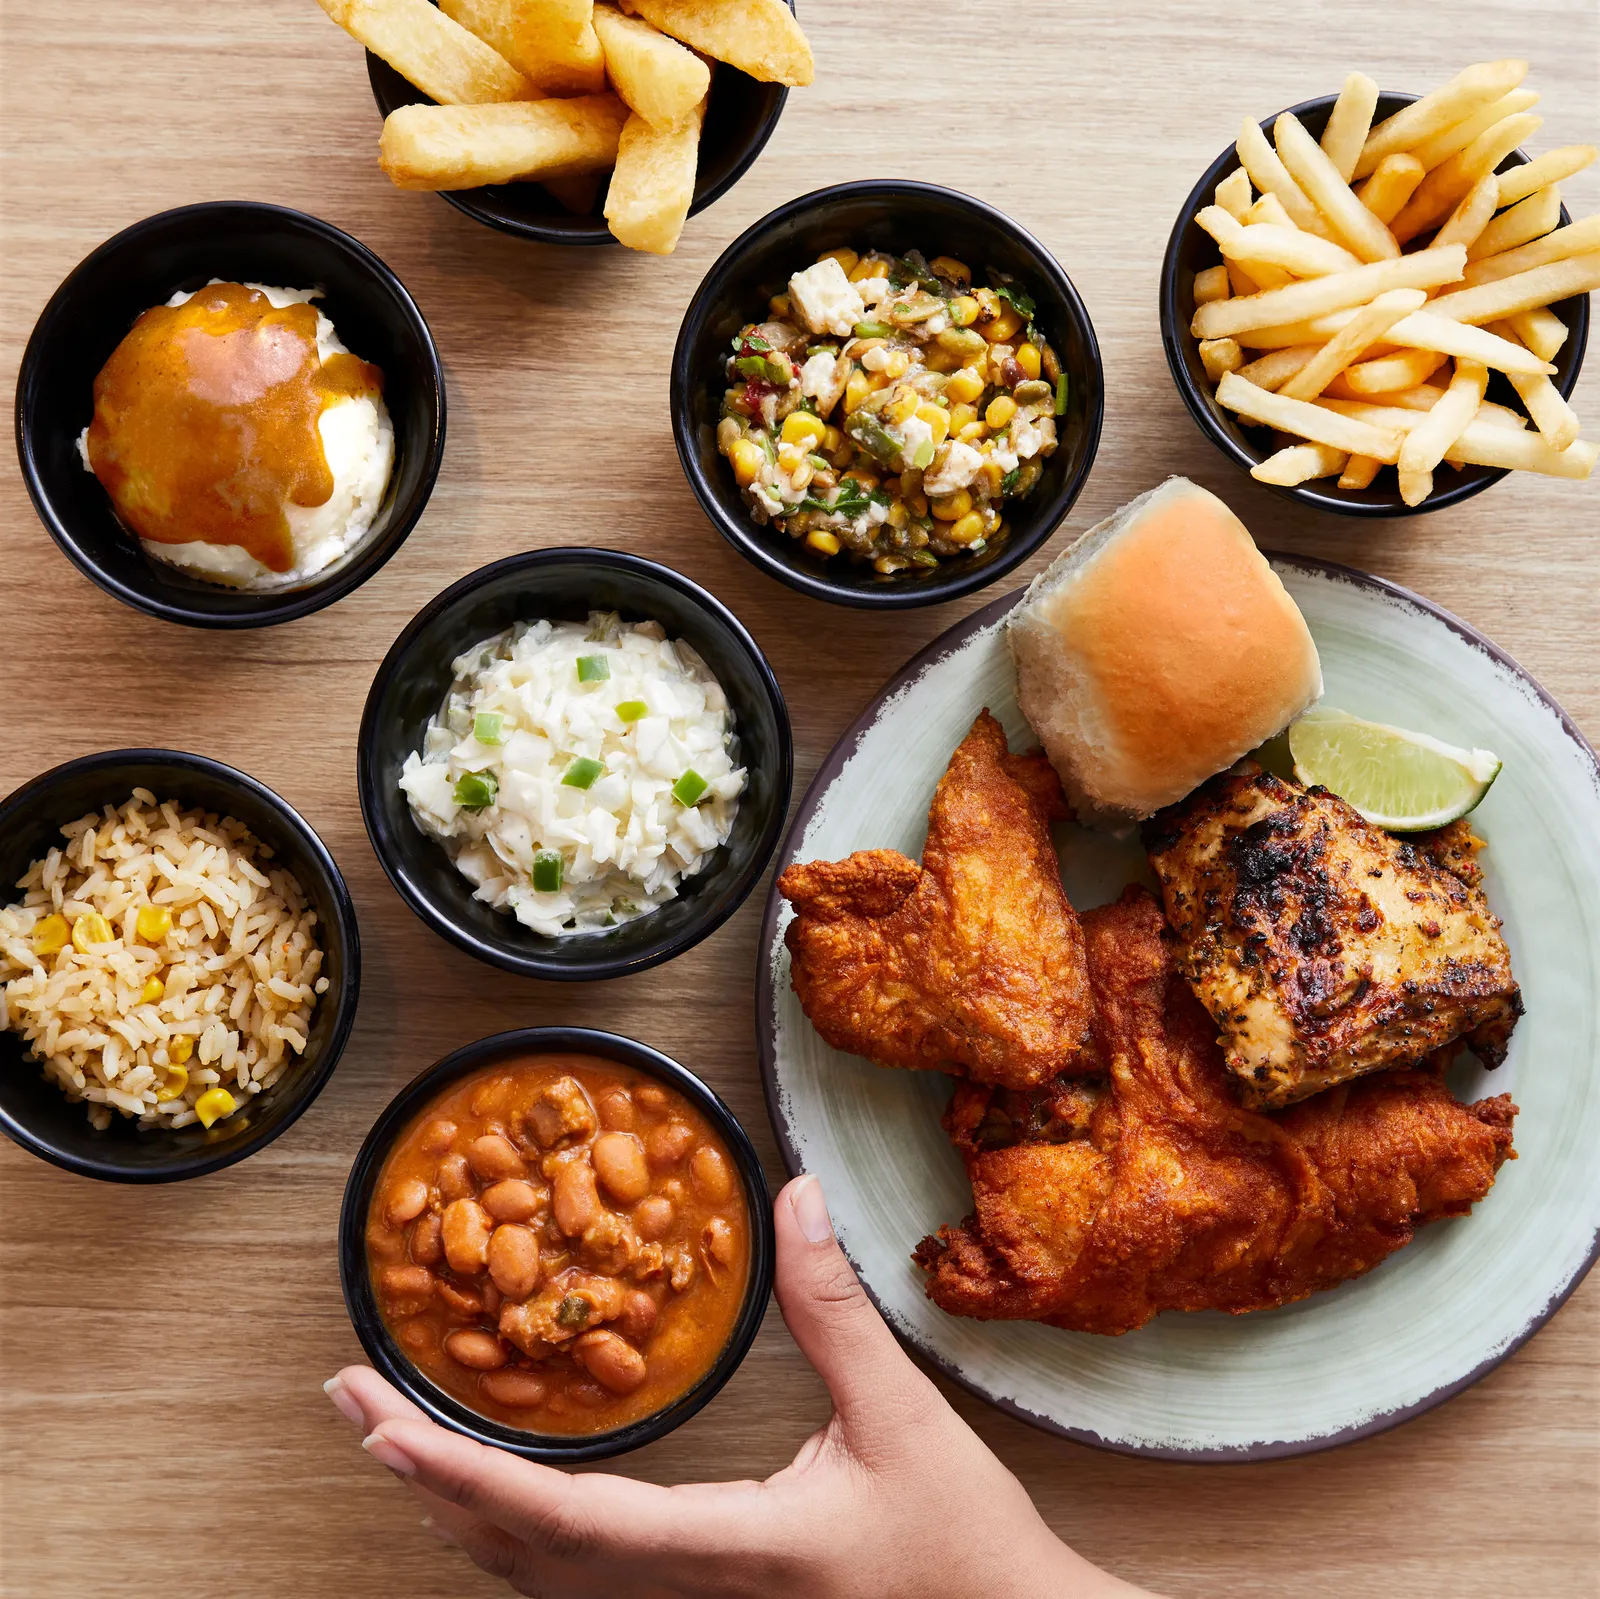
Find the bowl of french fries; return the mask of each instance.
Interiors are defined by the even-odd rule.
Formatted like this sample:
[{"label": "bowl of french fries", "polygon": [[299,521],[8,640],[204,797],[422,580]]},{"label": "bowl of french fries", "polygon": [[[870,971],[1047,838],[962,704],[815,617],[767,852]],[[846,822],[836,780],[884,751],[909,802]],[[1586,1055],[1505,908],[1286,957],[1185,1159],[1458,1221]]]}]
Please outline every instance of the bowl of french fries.
[{"label": "bowl of french fries", "polygon": [[1201,429],[1254,478],[1295,499],[1344,515],[1390,516],[1432,511],[1480,492],[1512,470],[1587,480],[1600,456],[1568,402],[1582,364],[1589,328],[1588,292],[1600,284],[1600,215],[1573,222],[1561,202],[1559,183],[1596,159],[1594,146],[1568,146],[1531,157],[1520,147],[1540,126],[1523,61],[1475,64],[1427,96],[1383,92],[1362,73],[1351,73],[1340,93],[1305,102],[1260,123],[1246,117],[1236,142],[1215,161],[1186,200],[1168,243],[1160,288],[1163,339],[1174,380]]},{"label": "bowl of french fries", "polygon": [[442,0],[318,0],[324,10],[367,49],[368,80],[384,121],[378,164],[399,188],[437,192],[460,211],[496,229],[545,242],[582,245],[615,242],[656,254],[672,253],[686,219],[723,195],[754,162],[774,130],[790,88],[812,81],[810,45],[784,0]]}]

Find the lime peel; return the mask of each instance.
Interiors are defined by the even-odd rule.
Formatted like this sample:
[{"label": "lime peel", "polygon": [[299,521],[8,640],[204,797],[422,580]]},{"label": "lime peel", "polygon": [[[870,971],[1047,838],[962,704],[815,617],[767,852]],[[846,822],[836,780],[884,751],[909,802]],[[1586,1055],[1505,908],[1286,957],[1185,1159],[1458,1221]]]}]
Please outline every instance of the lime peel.
[{"label": "lime peel", "polygon": [[1361,719],[1333,707],[1317,707],[1306,713],[1288,731],[1296,778],[1308,786],[1323,786],[1350,803],[1367,821],[1397,833],[1438,828],[1472,811],[1481,802],[1501,770],[1502,761],[1489,750],[1457,748],[1425,734]]}]

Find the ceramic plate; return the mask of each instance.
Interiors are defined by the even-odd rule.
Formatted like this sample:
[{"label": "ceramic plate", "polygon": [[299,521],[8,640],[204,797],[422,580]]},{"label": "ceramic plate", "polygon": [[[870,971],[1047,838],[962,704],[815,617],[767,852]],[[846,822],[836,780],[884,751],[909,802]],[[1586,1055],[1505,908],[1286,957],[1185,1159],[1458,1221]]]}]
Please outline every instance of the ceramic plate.
[{"label": "ceramic plate", "polygon": [[[1409,592],[1348,569],[1286,557],[1273,563],[1307,618],[1321,654],[1329,702],[1364,717],[1424,730],[1456,744],[1494,748],[1506,765],[1473,821],[1490,842],[1484,858],[1489,901],[1502,918],[1527,1007],[1504,1066],[1491,1073],[1464,1057],[1450,1083],[1466,1099],[1510,1090],[1520,1107],[1512,1161],[1471,1217],[1436,1224],[1366,1277],[1281,1310],[1236,1317],[1220,1313],[1168,1314],[1117,1339],[1018,1323],[984,1323],[947,1316],[928,1301],[909,1253],[923,1236],[970,1213],[970,1188],[939,1124],[950,1083],[937,1074],[882,1069],[822,1044],[792,994],[782,934],[791,914],[774,890],[766,911],[757,986],[758,1034],[770,1111],[790,1170],[820,1175],[844,1246],[890,1325],[919,1355],[978,1395],[1048,1430],[1114,1450],[1190,1460],[1234,1460],[1306,1453],[1385,1429],[1461,1391],[1528,1339],[1570,1293],[1600,1250],[1600,1042],[1595,1005],[1600,986],[1600,766],[1575,727],[1524,671],[1464,624]],[[1018,709],[1002,625],[1020,590],[978,611],[909,664],[834,749],[805,797],[778,861],[842,857],[858,849],[888,846],[919,857],[932,789],[977,712],[989,706],[1019,749],[1035,743]],[[1128,880],[1151,881],[1139,846],[1066,827],[1060,842],[1065,884],[1079,910],[1114,899]]]}]

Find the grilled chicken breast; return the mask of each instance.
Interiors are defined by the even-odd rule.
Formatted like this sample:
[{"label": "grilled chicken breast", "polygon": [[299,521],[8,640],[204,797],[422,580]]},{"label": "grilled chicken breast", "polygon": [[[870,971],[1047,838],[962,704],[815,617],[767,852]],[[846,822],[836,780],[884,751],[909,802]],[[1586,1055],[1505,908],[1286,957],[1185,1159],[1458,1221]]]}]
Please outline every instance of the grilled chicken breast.
[{"label": "grilled chicken breast", "polygon": [[1491,1065],[1499,1063],[1522,1005],[1506,945],[1479,886],[1471,832],[1463,822],[1409,841],[1387,834],[1326,789],[1304,789],[1263,772],[1222,774],[1145,825],[1145,841],[1177,940],[1179,966],[1213,1019],[1245,1103],[1255,1108],[1285,1106],[1332,1085],[1384,1067],[1415,1062],[1464,1041]]}]

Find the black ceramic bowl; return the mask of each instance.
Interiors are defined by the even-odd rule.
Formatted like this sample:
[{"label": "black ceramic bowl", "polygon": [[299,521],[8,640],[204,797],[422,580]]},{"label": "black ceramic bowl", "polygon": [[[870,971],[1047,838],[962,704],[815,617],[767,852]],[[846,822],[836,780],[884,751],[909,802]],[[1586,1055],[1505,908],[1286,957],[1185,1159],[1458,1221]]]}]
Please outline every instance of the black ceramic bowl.
[{"label": "black ceramic bowl", "polygon": [[[677,955],[707,937],[737,909],[766,868],[783,826],[792,781],[792,741],[783,694],[762,652],[738,620],[715,597],[667,567],[625,553],[593,548],[558,548],[515,555],[470,574],[432,600],[403,631],[379,668],[366,702],[359,738],[358,785],[363,814],[377,858],[402,898],[422,920],[473,956],[522,975],[561,980],[610,978],[643,970]],[[522,620],[581,620],[594,609],[619,611],[625,621],[655,620],[695,649],[720,681],[732,708],[739,760],[750,774],[730,839],[708,868],[684,882],[671,903],[606,931],[549,939],[477,900],[441,845],[418,829],[397,781],[406,756],[421,749],[427,724],[440,708],[453,682],[452,662],[468,648]]]},{"label": "black ceramic bowl", "polygon": [[[1040,243],[1008,217],[978,200],[947,188],[905,181],[877,180],[832,186],[804,195],[759,220],[724,251],[690,301],[678,338],[672,366],[671,407],[676,443],[685,473],[707,516],[739,552],[783,583],[815,597],[854,607],[907,608],[937,603],[984,588],[1028,558],[1061,524],[1086,482],[1098,445],[1103,413],[1103,366],[1089,315],[1065,271]],[[1037,323],[1054,346],[1069,377],[1069,409],[1060,422],[1060,442],[1032,495],[1007,507],[1010,535],[975,557],[959,557],[932,569],[880,575],[869,566],[816,556],[799,542],[753,522],[715,440],[731,340],[748,321],[765,319],[769,297],[783,290],[791,274],[837,246],[955,255],[978,276],[991,267],[1010,274],[1037,303]]]},{"label": "black ceramic bowl", "polygon": [[[365,1139],[348,1176],[340,1217],[339,1258],[343,1297],[360,1342],[377,1369],[435,1421],[476,1440],[534,1460],[566,1464],[614,1456],[659,1439],[692,1417],[717,1394],[740,1364],[757,1334],[772,1289],[775,1251],[771,1201],[757,1153],[738,1121],[720,1098],[692,1072],[665,1055],[631,1039],[593,1029],[549,1027],[504,1032],[464,1046],[421,1073],[389,1103]],[[480,1069],[528,1055],[562,1053],[592,1054],[657,1080],[687,1098],[717,1131],[739,1171],[750,1219],[751,1259],[745,1297],[732,1334],[711,1369],[692,1389],[662,1410],[607,1433],[582,1436],[539,1434],[513,1428],[476,1413],[423,1376],[395,1343],[379,1312],[367,1267],[365,1240],[367,1216],[382,1167],[395,1141],[423,1110],[452,1084]]]},{"label": "black ceramic bowl", "polygon": [[0,893],[7,904],[19,897],[13,887],[33,862],[61,843],[60,826],[109,804],[122,805],[135,787],[146,787],[158,798],[236,818],[274,851],[274,861],[291,869],[316,912],[329,988],[316,1003],[308,1046],[299,1064],[235,1115],[211,1128],[143,1131],[119,1114],[103,1132],[91,1127],[84,1104],[71,1102],[44,1074],[17,1034],[0,1031],[0,1130],[27,1150],[65,1169],[102,1180],[135,1183],[167,1182],[194,1177],[232,1165],[267,1145],[293,1123],[317,1097],[340,1058],[355,1017],[360,985],[360,944],[354,909],[338,866],[313,829],[276,793],[234,768],[199,755],[161,749],[125,749],[81,757],[35,777],[0,803]]},{"label": "black ceramic bowl", "polygon": [[[1192,284],[1197,273],[1221,260],[1214,240],[1194,220],[1199,210],[1212,202],[1216,185],[1241,165],[1232,143],[1207,170],[1183,204],[1167,244],[1159,290],[1160,325],[1168,363],[1180,394],[1203,433],[1246,472],[1275,451],[1270,430],[1247,425],[1217,404],[1189,329],[1195,309]],[[1340,490],[1332,478],[1290,487],[1267,485],[1283,496],[1320,509],[1351,516],[1396,517],[1435,511],[1470,498],[1505,477],[1505,470],[1471,465],[1455,470],[1445,466],[1435,476],[1435,490],[1417,506],[1406,506],[1392,470],[1384,469],[1366,490]],[[1581,370],[1589,329],[1589,297],[1583,294],[1552,306],[1571,331],[1554,362],[1558,369],[1552,380],[1565,397],[1571,394]],[[1319,139],[1337,96],[1324,96],[1287,108]],[[1492,373],[1487,398],[1522,411],[1521,401],[1503,374]],[[1418,97],[1409,94],[1385,93],[1380,95],[1373,122],[1387,118]],[[1525,163],[1529,157],[1519,149],[1502,161],[1500,171]],[[1269,137],[1277,114],[1260,123]],[[1563,207],[1561,223],[1571,220]]]},{"label": "black ceramic bowl", "polygon": [[[168,621],[213,628],[255,627],[291,620],[329,605],[362,584],[394,554],[421,516],[438,473],[445,433],[445,394],[439,358],[426,321],[399,279],[363,244],[325,222],[301,212],[253,202],[215,202],[179,208],[147,218],[106,241],[73,270],[52,296],[35,327],[21,362],[16,401],[17,445],[23,476],[39,517],[70,560],[93,582],[131,606]],[[82,465],[76,439],[92,418],[94,378],[139,314],[181,290],[195,290],[214,278],[325,291],[320,303],[348,348],[384,371],[385,400],[395,428],[395,459],[389,489],[371,533],[355,550],[302,585],[270,592],[247,592],[200,580],[148,557],[119,522],[102,487]]]},{"label": "black ceramic bowl", "polygon": [[[714,64],[690,217],[709,207],[732,187],[753,164],[773,134],[789,93],[782,84],[760,82],[726,64]],[[502,231],[547,243],[569,245],[598,245],[615,243],[602,212],[607,174],[603,174],[593,213],[580,215],[567,210],[537,181],[440,192],[440,197],[471,218]],[[434,103],[379,57],[367,52],[367,68],[373,96],[383,117],[403,105]]]}]

